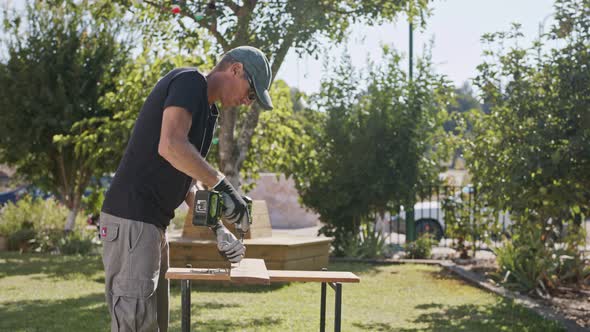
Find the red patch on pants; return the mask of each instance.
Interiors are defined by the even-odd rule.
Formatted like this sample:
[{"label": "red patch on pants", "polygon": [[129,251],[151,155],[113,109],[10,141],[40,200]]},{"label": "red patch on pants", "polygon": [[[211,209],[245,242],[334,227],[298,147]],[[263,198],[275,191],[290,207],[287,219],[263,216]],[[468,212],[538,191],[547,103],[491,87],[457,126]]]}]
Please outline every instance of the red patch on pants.
[{"label": "red patch on pants", "polygon": [[101,239],[102,238],[106,238],[107,234],[107,228],[108,227],[105,226],[101,227],[100,232]]}]

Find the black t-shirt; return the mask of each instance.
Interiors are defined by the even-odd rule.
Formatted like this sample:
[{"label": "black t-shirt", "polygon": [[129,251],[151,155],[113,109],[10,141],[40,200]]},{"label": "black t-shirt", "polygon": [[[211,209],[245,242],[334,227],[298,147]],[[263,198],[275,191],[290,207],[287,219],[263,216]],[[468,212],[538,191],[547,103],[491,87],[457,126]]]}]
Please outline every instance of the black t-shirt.
[{"label": "black t-shirt", "polygon": [[174,215],[174,210],[183,202],[192,181],[191,177],[175,168],[157,153],[161,130],[163,111],[168,106],[182,107],[192,114],[192,123],[188,136],[189,141],[193,144],[203,157],[207,155],[213,136],[218,114],[217,108],[208,104],[206,78],[195,68],[179,68],[173,70],[160,79],[145,101],[134,127],[130,140],[104,201],[102,211],[120,217],[153,224],[161,228],[166,228]]}]

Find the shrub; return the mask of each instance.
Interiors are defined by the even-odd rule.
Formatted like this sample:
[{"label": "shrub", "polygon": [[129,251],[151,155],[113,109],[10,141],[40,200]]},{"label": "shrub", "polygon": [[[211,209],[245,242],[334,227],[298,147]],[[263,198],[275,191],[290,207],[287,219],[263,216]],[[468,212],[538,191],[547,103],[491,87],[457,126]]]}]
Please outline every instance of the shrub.
[{"label": "shrub", "polygon": [[[64,237],[64,233],[63,229],[68,212],[67,208],[54,199],[50,198],[45,200],[39,199],[34,199],[30,196],[26,196],[15,203],[9,203],[3,207],[0,213],[0,235],[7,236],[9,250],[14,250],[44,252],[59,251],[59,240]],[[79,216],[76,221],[79,227],[83,227],[84,223],[83,217]]]},{"label": "shrub", "polygon": [[546,296],[554,289],[566,283],[581,283],[590,279],[590,268],[584,264],[578,246],[583,240],[584,235],[582,229],[575,225],[569,225],[574,229],[563,242],[557,243],[559,228],[550,221],[540,223],[536,215],[528,214],[519,218],[513,228],[513,236],[511,240],[505,242],[505,246],[494,249],[499,267],[498,273],[492,274],[492,278],[508,287],[520,291],[537,294],[542,297]]},{"label": "shrub", "polygon": [[60,238],[57,243],[57,247],[60,253],[66,255],[73,255],[78,254],[83,255],[91,253],[94,247],[93,239],[97,238],[96,236],[96,232],[92,231],[90,232],[83,230],[78,231],[73,231],[66,235]]},{"label": "shrub", "polygon": [[430,233],[425,233],[419,237],[416,241],[412,242],[406,243],[405,247],[406,253],[408,258],[419,259],[427,259],[431,257],[432,248],[437,242]]},{"label": "shrub", "polygon": [[384,257],[386,248],[385,239],[380,232],[375,230],[375,226],[371,227],[363,224],[360,231],[357,235],[352,235],[344,240],[343,247],[343,253],[345,257],[364,258],[377,258]]}]

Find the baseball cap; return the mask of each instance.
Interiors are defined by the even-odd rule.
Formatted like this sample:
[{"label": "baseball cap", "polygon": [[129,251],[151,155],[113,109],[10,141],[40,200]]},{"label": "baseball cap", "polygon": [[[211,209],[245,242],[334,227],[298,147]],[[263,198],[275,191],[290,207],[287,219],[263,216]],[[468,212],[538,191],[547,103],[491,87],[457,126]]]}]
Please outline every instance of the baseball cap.
[{"label": "baseball cap", "polygon": [[268,91],[272,80],[272,72],[267,58],[259,49],[249,46],[239,46],[225,53],[243,65],[244,69],[252,81],[255,90],[258,103],[266,110],[270,110],[274,108]]}]

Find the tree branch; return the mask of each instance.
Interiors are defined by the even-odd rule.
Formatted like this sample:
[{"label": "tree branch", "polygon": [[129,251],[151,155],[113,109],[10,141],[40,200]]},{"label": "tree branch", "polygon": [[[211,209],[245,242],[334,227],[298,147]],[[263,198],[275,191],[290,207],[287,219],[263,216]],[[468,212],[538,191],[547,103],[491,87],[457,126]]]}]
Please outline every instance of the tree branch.
[{"label": "tree branch", "polygon": [[63,158],[63,154],[58,152],[57,162],[58,164],[59,169],[59,173],[62,179],[62,192],[64,203],[68,204],[67,200],[68,200],[69,185],[68,182]]},{"label": "tree branch", "polygon": [[[222,47],[226,52],[229,48],[229,44],[223,36],[217,29],[217,15],[213,16],[212,24],[208,25],[207,22],[209,20],[203,20],[197,21],[192,14],[190,16],[187,12],[187,10],[183,10],[180,13],[183,17],[187,17],[194,21],[201,27],[209,31],[211,34]],[[162,6],[157,3],[150,0],[144,0],[144,2],[153,7],[157,8],[164,13],[168,13],[167,8]]]},{"label": "tree branch", "polygon": [[231,43],[235,46],[239,46],[245,44],[249,42],[248,36],[250,35],[249,26],[252,19],[252,14],[256,5],[257,5],[257,0],[251,0],[249,1],[244,1],[244,6],[241,7],[239,11],[236,15],[238,19],[236,26],[236,34],[234,39]]},{"label": "tree branch", "polygon": [[294,41],[295,33],[288,33],[283,41],[283,42],[275,54],[271,67],[272,77],[273,82],[276,77],[277,73],[281,66],[286,56]]}]

